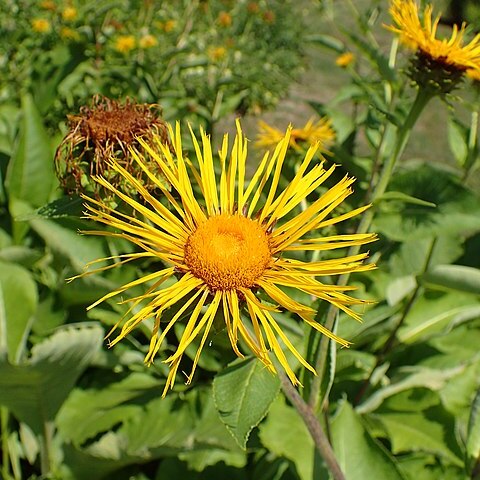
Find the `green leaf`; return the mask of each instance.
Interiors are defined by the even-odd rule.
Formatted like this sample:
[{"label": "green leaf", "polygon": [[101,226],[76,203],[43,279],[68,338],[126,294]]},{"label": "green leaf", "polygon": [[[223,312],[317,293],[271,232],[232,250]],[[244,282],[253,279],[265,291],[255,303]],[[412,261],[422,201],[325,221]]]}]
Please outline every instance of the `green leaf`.
[{"label": "green leaf", "polygon": [[480,458],[480,390],[478,390],[472,405],[471,409],[467,435],[466,448],[468,458],[468,462],[470,469],[474,468],[475,464]]},{"label": "green leaf", "polygon": [[400,241],[413,240],[448,234],[453,235],[480,229],[480,217],[478,213],[480,206],[480,199],[465,187],[454,173],[437,164],[431,164],[413,162],[395,174],[389,186],[389,190],[402,192],[407,195],[437,205],[437,209],[414,204],[400,204],[401,208],[394,212],[385,212],[379,211],[375,218],[373,230],[383,234],[392,239]]},{"label": "green leaf", "polygon": [[464,165],[468,154],[468,144],[469,130],[459,121],[454,116],[450,116],[448,124],[448,139],[450,150],[454,156],[460,166]]},{"label": "green leaf", "polygon": [[279,396],[273,403],[266,419],[259,427],[259,436],[262,443],[268,451],[279,457],[283,457],[289,460],[295,465],[296,471],[301,480],[327,480],[329,477],[328,472],[322,461],[318,456],[312,439],[305,424],[295,409],[285,404],[285,399]]},{"label": "green leaf", "polygon": [[389,306],[393,306],[397,304],[403,300],[407,296],[414,291],[417,286],[416,278],[412,275],[408,275],[395,278],[389,284],[386,290],[386,300]]},{"label": "green leaf", "polygon": [[60,218],[69,216],[78,217],[82,216],[84,201],[80,196],[66,196],[55,200],[39,208],[32,212],[28,212],[27,214],[16,217],[16,221],[28,221],[39,217],[42,218]]},{"label": "green leaf", "polygon": [[260,423],[267,413],[270,406],[278,393],[280,386],[278,377],[269,372],[259,360],[254,358],[234,362],[217,375],[213,383],[213,390],[216,407],[222,421],[241,447],[245,448],[251,430]]},{"label": "green leaf", "polygon": [[[335,379],[337,356],[337,352],[338,350],[336,342],[331,341],[328,345],[327,358],[326,356],[325,372],[323,376],[321,385],[320,394],[321,400],[319,404],[321,407],[328,398],[331,390]],[[338,314],[334,324],[332,331],[334,334],[338,334]]]},{"label": "green leaf", "polygon": [[474,295],[461,292],[448,292],[441,295],[429,296],[423,296],[418,299],[406,317],[404,324],[399,330],[398,335],[398,339],[403,343],[412,343],[421,339],[428,338],[455,325],[478,317],[479,303],[478,298]]},{"label": "green leaf", "polygon": [[400,472],[394,459],[390,457],[387,453],[371,436],[364,426],[359,415],[353,409],[348,402],[341,402],[338,412],[331,424],[331,434],[333,447],[338,461],[347,480],[383,479],[394,480],[400,480],[404,478]]},{"label": "green leaf", "polygon": [[391,449],[394,454],[421,451],[433,453],[442,457],[453,465],[462,466],[463,462],[460,458],[461,452],[455,441],[455,425],[454,418],[447,413],[441,406],[435,406],[424,410],[420,413],[412,412],[389,412],[373,415],[373,417],[381,422],[388,433],[388,438],[391,443]]},{"label": "green leaf", "polygon": [[134,373],[119,382],[109,385],[105,385],[102,389],[74,390],[60,411],[56,422],[60,433],[64,439],[79,447],[87,441],[112,429],[116,424],[125,422],[136,414],[141,413],[141,407],[129,402],[144,395],[146,391],[160,387],[159,381],[146,374]]},{"label": "green leaf", "polygon": [[313,43],[323,46],[339,54],[345,52],[345,46],[343,42],[336,37],[324,34],[312,34],[307,37],[306,40]]},{"label": "green leaf", "polygon": [[437,286],[444,287],[454,290],[458,290],[478,294],[480,294],[480,270],[476,268],[460,265],[436,265],[429,270],[420,278],[423,282]]},{"label": "green leaf", "polygon": [[70,264],[76,273],[82,271],[86,264],[90,261],[108,256],[103,238],[81,235],[71,229],[69,225],[64,226],[60,223],[56,221],[40,218],[36,218],[29,221],[35,232],[42,237],[47,245],[56,253],[69,260]]},{"label": "green leaf", "polygon": [[7,357],[10,363],[14,364],[19,362],[24,352],[25,346],[34,318],[37,307],[38,300],[38,296],[36,284],[29,272],[23,268],[15,264],[0,262],[0,361],[5,361]]},{"label": "green leaf", "polygon": [[370,396],[367,400],[357,407],[356,411],[362,414],[375,410],[381,406],[385,399],[404,391],[409,390],[415,387],[425,387],[434,390],[438,390],[442,388],[448,380],[462,372],[466,368],[463,366],[457,366],[452,368],[443,370],[437,370],[424,367],[414,367],[410,368],[404,367],[402,376],[397,379],[392,379],[390,384],[380,389]]},{"label": "green leaf", "polygon": [[437,457],[431,454],[426,454],[422,452],[418,452],[407,455],[402,455],[399,459],[399,464],[402,470],[407,476],[407,478],[414,480],[467,480],[464,469],[442,463]]},{"label": "green leaf", "polygon": [[145,374],[133,374],[121,381],[100,389],[76,390],[65,403],[57,417],[59,435],[68,442],[65,449],[67,461],[77,480],[90,479],[92,470],[105,474],[126,465],[144,463],[160,457],[175,455],[187,462],[189,466],[203,468],[221,461],[240,468],[246,464],[246,454],[239,447],[221,422],[213,405],[212,393],[210,389],[191,390],[180,397],[173,393],[161,399],[162,381]]},{"label": "green leaf", "polygon": [[0,364],[0,403],[8,407],[18,420],[25,422],[36,434],[40,434],[45,423],[53,420],[57,412],[75,384],[77,379],[89,364],[93,357],[99,350],[102,343],[103,331],[97,326],[83,326],[81,327],[69,327],[58,331],[47,339],[33,347],[31,358],[21,365],[12,365],[4,360]]},{"label": "green leaf", "polygon": [[24,201],[35,207],[40,207],[48,202],[56,185],[53,163],[53,154],[48,135],[44,127],[39,113],[30,95],[26,94],[22,98],[22,118],[18,142],[8,166],[6,184],[10,198]]},{"label": "green leaf", "polygon": [[395,201],[401,202],[407,204],[419,205],[422,206],[435,208],[436,206],[434,203],[411,196],[406,194],[402,192],[393,191],[386,192],[375,200],[375,203],[380,203],[386,201],[388,202]]}]

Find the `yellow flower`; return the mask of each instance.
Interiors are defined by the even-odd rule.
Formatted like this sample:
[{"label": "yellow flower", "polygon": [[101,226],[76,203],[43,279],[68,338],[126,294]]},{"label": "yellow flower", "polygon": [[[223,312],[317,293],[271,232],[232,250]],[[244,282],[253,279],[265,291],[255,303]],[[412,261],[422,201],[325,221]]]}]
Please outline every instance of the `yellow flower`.
[{"label": "yellow flower", "polygon": [[208,54],[209,58],[213,61],[217,61],[220,60],[225,57],[226,52],[226,48],[221,46],[219,47],[210,47],[208,50]]},{"label": "yellow flower", "polygon": [[355,55],[351,52],[344,52],[336,58],[335,63],[338,66],[344,68],[346,67],[355,61]]},{"label": "yellow flower", "polygon": [[422,55],[444,67],[462,73],[470,69],[480,70],[480,34],[476,35],[469,43],[465,44],[465,38],[466,25],[464,24],[459,28],[455,24],[450,39],[437,39],[436,37],[440,16],[438,16],[432,22],[432,5],[426,6],[423,16],[423,22],[420,21],[417,3],[413,0],[392,0],[390,11],[396,26],[388,26],[389,29],[399,34],[402,42]]},{"label": "yellow flower", "polygon": [[35,32],[40,33],[46,33],[50,32],[51,29],[51,25],[49,21],[45,19],[41,18],[37,18],[32,20],[32,28]]},{"label": "yellow flower", "polygon": [[[293,179],[283,190],[279,189],[280,177],[290,139],[289,129],[272,154],[265,154],[249,183],[245,178],[247,159],[247,142],[237,121],[237,133],[230,153],[226,134],[219,152],[219,169],[214,160],[210,138],[202,131],[200,143],[191,130],[195,154],[193,159],[185,156],[178,123],[175,130],[169,125],[171,145],[157,140],[153,143],[141,142],[147,154],[133,154],[134,159],[157,186],[169,205],[164,204],[112,158],[111,165],[131,186],[137,195],[131,197],[120,192],[101,176],[96,181],[131,206],[138,214],[129,216],[114,209],[102,200],[89,199],[87,216],[114,229],[85,232],[124,239],[138,246],[140,251],[119,256],[114,264],[84,273],[80,276],[108,269],[136,259],[150,258],[166,265],[109,293],[91,305],[89,309],[134,287],[145,285],[145,293],[120,303],[129,302],[128,320],[121,319],[116,326],[123,324],[120,333],[110,344],[115,345],[148,318],[154,321],[146,363],[151,364],[175,324],[184,320],[185,326],[175,352],[164,360],[170,368],[163,395],[172,387],[184,353],[196,338],[200,339],[187,384],[191,382],[200,355],[216,317],[223,317],[226,332],[234,352],[241,358],[239,339],[272,372],[276,372],[270,351],[274,354],[294,385],[300,383],[284,355],[287,348],[306,369],[315,372],[292,343],[272,313],[283,309],[291,312],[318,331],[345,346],[349,344],[316,321],[314,309],[290,297],[287,291],[297,290],[332,304],[359,321],[359,315],[349,307],[366,303],[347,295],[352,287],[327,284],[322,279],[331,275],[370,270],[374,265],[363,263],[368,254],[306,262],[298,259],[298,251],[324,251],[372,242],[376,237],[372,234],[357,234],[322,236],[317,232],[364,212],[368,205],[336,216],[329,216],[352,192],[353,179],[346,176],[303,210],[298,207],[307,196],[316,191],[334,173],[335,165],[325,171],[323,164],[313,161],[318,146],[310,147]],[[170,189],[147,168],[147,158],[153,158],[170,184]],[[175,155],[171,154],[170,145],[174,147]]]},{"label": "yellow flower", "polygon": [[220,26],[225,27],[229,27],[232,23],[232,18],[230,14],[227,12],[223,11],[219,13],[217,20]]},{"label": "yellow flower", "polygon": [[158,44],[157,40],[154,36],[150,34],[146,34],[140,38],[139,43],[140,48],[145,49],[147,49],[155,46]]},{"label": "yellow flower", "polygon": [[264,22],[268,24],[272,24],[274,23],[276,18],[275,14],[276,13],[271,10],[268,10],[263,13],[263,18]]},{"label": "yellow flower", "polygon": [[55,11],[57,7],[55,2],[52,0],[44,0],[39,3],[41,9]]},{"label": "yellow flower", "polygon": [[164,23],[163,28],[166,33],[173,31],[176,26],[176,21],[174,20],[169,20]]},{"label": "yellow flower", "polygon": [[66,40],[71,40],[76,41],[80,39],[80,36],[78,32],[68,27],[62,27],[60,30],[60,37]]},{"label": "yellow flower", "polygon": [[[325,151],[325,147],[335,139],[335,133],[331,127],[331,121],[324,117],[315,122],[312,117],[303,128],[293,129],[291,130],[289,145],[297,150],[303,150],[301,143],[305,143],[307,148],[318,143],[320,151]],[[263,121],[259,121],[259,131],[255,145],[261,148],[274,148],[284,135],[280,130],[273,127]]]},{"label": "yellow flower", "polygon": [[259,12],[260,11],[260,7],[258,3],[256,2],[249,2],[247,6],[247,8],[248,12],[254,14]]},{"label": "yellow flower", "polygon": [[75,20],[77,16],[77,12],[76,8],[72,7],[66,7],[62,12],[62,16],[63,20],[67,21],[71,21]]},{"label": "yellow flower", "polygon": [[475,82],[480,82],[480,71],[471,69],[467,71],[467,77],[468,77]]},{"label": "yellow flower", "polygon": [[115,42],[115,49],[119,52],[123,53],[127,53],[131,51],[131,50],[135,48],[136,41],[134,36],[130,35],[122,35],[117,38]]}]

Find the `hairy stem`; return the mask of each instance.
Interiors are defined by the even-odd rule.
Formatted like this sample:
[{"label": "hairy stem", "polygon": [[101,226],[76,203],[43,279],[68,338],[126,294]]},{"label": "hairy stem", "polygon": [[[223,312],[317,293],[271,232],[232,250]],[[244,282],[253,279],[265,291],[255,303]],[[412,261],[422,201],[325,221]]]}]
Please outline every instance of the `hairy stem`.
[{"label": "hairy stem", "polygon": [[[407,143],[412,130],[421,113],[426,105],[432,97],[431,93],[423,89],[419,89],[416,97],[407,116],[402,125],[398,127],[397,132],[395,147],[392,155],[388,156],[385,160],[382,167],[378,182],[371,194],[369,201],[373,202],[379,199],[385,192],[389,183],[392,173],[397,161],[401,156]],[[320,341],[318,349],[315,356],[314,367],[318,374],[312,381],[309,399],[309,404],[315,412],[319,406],[319,399],[322,380],[324,373],[329,341],[328,337],[322,335]],[[374,209],[369,209],[364,214],[355,233],[366,233],[370,229],[374,216]],[[337,311],[337,308],[331,305],[329,306],[325,323],[325,327],[332,331]],[[348,282],[350,274],[342,274],[338,279],[337,284],[344,287]],[[360,246],[354,246],[349,249],[347,256],[356,255],[360,250]]]},{"label": "hairy stem", "polygon": [[332,475],[334,480],[345,480],[345,477],[335,456],[335,454],[323,429],[313,410],[303,399],[281,369],[278,373],[281,381],[282,390],[302,418],[312,438],[317,449],[327,466]]}]

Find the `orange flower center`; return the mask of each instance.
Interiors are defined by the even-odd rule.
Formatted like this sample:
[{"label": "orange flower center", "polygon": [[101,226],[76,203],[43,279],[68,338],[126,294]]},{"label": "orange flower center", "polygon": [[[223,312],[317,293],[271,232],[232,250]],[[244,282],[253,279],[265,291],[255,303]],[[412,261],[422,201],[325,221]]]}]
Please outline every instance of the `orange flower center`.
[{"label": "orange flower center", "polygon": [[260,223],[240,215],[221,214],[212,217],[198,227],[196,231],[188,238],[184,251],[184,261],[194,276],[203,280],[212,291],[219,290],[235,290],[241,288],[250,288],[254,286],[257,280],[270,265],[272,260],[269,237],[265,229]]}]

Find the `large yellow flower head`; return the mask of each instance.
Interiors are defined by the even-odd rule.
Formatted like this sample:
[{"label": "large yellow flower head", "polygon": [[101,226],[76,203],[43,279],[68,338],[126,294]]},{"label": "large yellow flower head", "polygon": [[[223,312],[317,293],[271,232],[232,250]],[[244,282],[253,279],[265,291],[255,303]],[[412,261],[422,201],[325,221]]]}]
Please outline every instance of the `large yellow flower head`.
[{"label": "large yellow flower head", "polygon": [[390,10],[391,14],[396,26],[388,26],[389,29],[399,34],[402,42],[417,52],[421,62],[426,63],[429,70],[443,70],[446,75],[453,77],[452,82],[461,79],[464,73],[472,70],[480,72],[480,34],[475,36],[469,43],[465,43],[466,27],[465,23],[459,28],[454,24],[450,38],[440,39],[436,38],[440,15],[432,21],[432,13],[433,9],[431,5],[426,6],[423,15],[423,23],[420,19],[416,0],[392,0]]},{"label": "large yellow flower head", "polygon": [[[110,344],[115,345],[145,320],[153,318],[154,324],[146,363],[152,363],[175,323],[184,322],[185,328],[174,353],[164,360],[170,367],[164,393],[172,387],[184,353],[197,337],[200,341],[187,382],[191,382],[200,355],[216,317],[222,317],[233,350],[240,358],[245,347],[258,357],[270,371],[276,372],[271,355],[273,353],[294,384],[299,383],[286,357],[284,348],[288,349],[305,368],[314,371],[282,330],[273,313],[281,309],[292,312],[313,328],[345,346],[349,343],[338,337],[315,320],[316,310],[290,297],[286,290],[296,289],[334,305],[356,319],[360,316],[349,307],[366,303],[347,295],[353,287],[324,284],[325,277],[350,272],[370,270],[374,265],[363,263],[368,254],[305,262],[289,255],[299,251],[322,251],[365,244],[376,239],[374,234],[358,234],[321,236],[317,232],[362,213],[368,206],[335,216],[330,215],[352,192],[353,178],[345,177],[322,195],[316,194],[319,187],[334,173],[334,165],[327,170],[314,159],[317,145],[309,149],[295,176],[284,189],[280,189],[281,172],[290,139],[289,129],[271,155],[266,153],[249,182],[246,178],[247,142],[237,122],[237,133],[230,152],[227,135],[223,139],[217,168],[209,137],[202,130],[200,143],[191,131],[196,158],[190,160],[183,152],[179,124],[174,131],[169,125],[171,145],[164,144],[159,136],[150,144],[139,139],[148,155],[157,162],[169,184],[169,188],[149,170],[144,154],[132,153],[137,163],[156,184],[162,195],[158,198],[112,158],[112,166],[138,193],[138,197],[132,198],[118,190],[101,176],[97,181],[132,207],[137,214],[130,216],[115,210],[100,200],[89,199],[87,216],[114,229],[90,233],[126,239],[139,247],[139,251],[120,256],[114,266],[138,259],[153,258],[162,262],[165,267],[122,286],[98,300],[89,309],[138,285],[146,285],[146,293],[130,300],[129,319],[120,319],[121,332]],[[314,198],[310,205],[302,210],[298,208],[308,195]],[[94,269],[99,272],[114,265]]]}]

